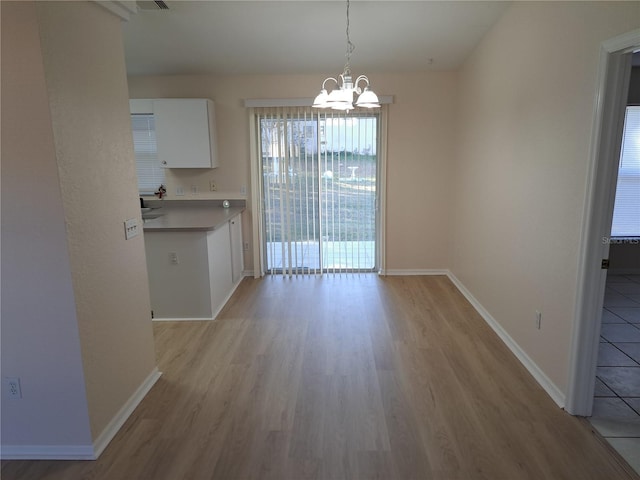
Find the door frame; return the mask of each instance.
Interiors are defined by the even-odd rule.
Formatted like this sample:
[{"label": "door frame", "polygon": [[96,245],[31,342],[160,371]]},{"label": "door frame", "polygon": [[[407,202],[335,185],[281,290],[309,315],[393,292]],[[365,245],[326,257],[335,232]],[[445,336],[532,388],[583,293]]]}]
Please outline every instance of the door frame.
[{"label": "door frame", "polygon": [[[257,125],[255,107],[303,107],[312,105],[314,99],[262,99],[245,100],[249,118],[250,156],[251,197],[251,211],[253,254],[253,277],[257,279],[265,276],[265,251],[263,234],[264,230],[263,205],[263,186],[261,168],[261,164],[258,158],[258,143],[260,139],[260,133]],[[375,205],[376,211],[376,239],[375,264],[379,275],[386,275],[386,215],[387,131],[388,105],[393,103],[393,96],[379,96],[381,106],[378,118],[378,155],[376,197]]]},{"label": "door frame", "polygon": [[570,355],[568,387],[565,408],[571,415],[590,416],[592,412],[599,341],[607,271],[601,268],[601,260],[608,258],[610,236],[619,163],[610,161],[611,157],[619,159],[630,74],[632,52],[640,48],[640,28],[632,31],[605,41],[601,46],[598,72],[594,121],[590,149],[587,190],[580,246],[578,273],[578,285]]}]

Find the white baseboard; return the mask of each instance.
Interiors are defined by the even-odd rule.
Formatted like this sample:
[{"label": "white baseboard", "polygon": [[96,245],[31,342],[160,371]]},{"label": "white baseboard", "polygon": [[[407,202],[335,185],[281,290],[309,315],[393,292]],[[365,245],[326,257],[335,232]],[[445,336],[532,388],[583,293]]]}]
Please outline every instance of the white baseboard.
[{"label": "white baseboard", "polygon": [[447,274],[450,279],[462,294],[500,338],[540,385],[560,408],[564,408],[566,399],[564,394],[547,376],[516,342],[480,303],[470,292],[454,274],[449,271]]},{"label": "white baseboard", "polygon": [[454,284],[461,293],[499,337],[541,386],[560,408],[564,408],[566,399],[564,394],[549,378],[515,341],[470,292],[454,274],[449,269],[388,269],[380,275],[395,276],[422,275],[446,275]]},{"label": "white baseboard", "polygon": [[197,321],[210,321],[214,320],[214,317],[192,317],[194,318],[186,317],[182,317],[178,318],[153,318],[152,321],[155,322],[176,322]]},{"label": "white baseboard", "polygon": [[13,445],[0,447],[0,459],[5,460],[95,460],[94,445],[88,444],[86,445],[58,445],[54,446],[48,445]]},{"label": "white baseboard", "polygon": [[448,275],[449,271],[446,269],[387,269],[380,273],[381,275],[392,276],[421,276],[444,275]]},{"label": "white baseboard", "polygon": [[122,426],[149,391],[158,380],[162,374],[156,367],[154,369],[133,394],[113,418],[94,442],[93,447],[93,459],[97,459],[115,436]]},{"label": "white baseboard", "polygon": [[81,445],[12,445],[0,447],[0,459],[5,460],[96,460],[104,450],[131,414],[161,375],[156,367],[143,382],[98,437],[93,444]]}]

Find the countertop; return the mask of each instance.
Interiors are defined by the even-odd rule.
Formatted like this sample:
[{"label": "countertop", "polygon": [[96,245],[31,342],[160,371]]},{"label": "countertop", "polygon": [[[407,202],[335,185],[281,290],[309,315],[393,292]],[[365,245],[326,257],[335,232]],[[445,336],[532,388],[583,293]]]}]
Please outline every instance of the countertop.
[{"label": "countertop", "polygon": [[223,208],[219,203],[208,205],[203,202],[193,202],[192,206],[185,202],[179,202],[179,205],[168,201],[163,203],[159,209],[156,205],[150,205],[153,209],[153,215],[160,214],[162,215],[152,219],[145,219],[143,223],[143,229],[145,232],[188,231],[207,231],[214,230],[241,213],[246,209],[243,205],[233,205],[228,208]]}]

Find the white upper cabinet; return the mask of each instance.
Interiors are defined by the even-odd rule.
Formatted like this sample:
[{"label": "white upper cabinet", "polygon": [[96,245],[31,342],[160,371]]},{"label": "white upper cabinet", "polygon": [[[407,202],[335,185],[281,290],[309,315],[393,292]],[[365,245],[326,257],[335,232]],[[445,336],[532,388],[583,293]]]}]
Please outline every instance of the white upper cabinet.
[{"label": "white upper cabinet", "polygon": [[155,127],[158,159],[164,168],[214,168],[219,166],[214,103],[208,99],[173,98],[169,99],[153,99],[151,104],[144,104],[150,100],[130,101],[132,113],[142,113],[137,110],[151,108],[155,118]]},{"label": "white upper cabinet", "polygon": [[153,99],[129,99],[130,109],[130,114],[153,114]]}]

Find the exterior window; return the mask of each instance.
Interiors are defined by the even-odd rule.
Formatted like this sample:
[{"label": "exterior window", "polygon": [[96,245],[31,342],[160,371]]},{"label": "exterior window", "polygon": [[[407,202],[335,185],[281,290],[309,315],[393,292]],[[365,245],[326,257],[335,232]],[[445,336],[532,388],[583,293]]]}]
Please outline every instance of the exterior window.
[{"label": "exterior window", "polygon": [[151,195],[156,191],[160,185],[165,183],[165,177],[164,170],[160,165],[157,154],[155,126],[155,122],[153,114],[131,114],[134,150],[135,154],[138,185],[140,195]]},{"label": "exterior window", "polygon": [[624,130],[619,167],[611,237],[640,237],[640,106],[628,106],[626,110]]}]

